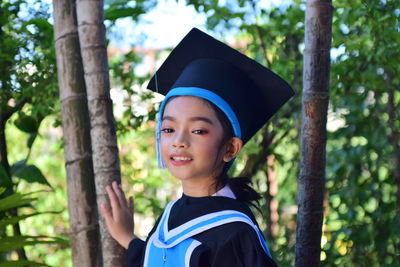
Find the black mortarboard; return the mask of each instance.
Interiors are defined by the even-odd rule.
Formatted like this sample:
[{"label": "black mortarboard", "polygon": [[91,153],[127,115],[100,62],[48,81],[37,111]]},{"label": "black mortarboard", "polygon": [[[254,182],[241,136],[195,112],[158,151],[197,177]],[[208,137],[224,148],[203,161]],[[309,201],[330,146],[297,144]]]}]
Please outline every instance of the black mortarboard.
[{"label": "black mortarboard", "polygon": [[[232,124],[237,119],[239,126],[240,137],[234,127],[235,134],[245,143],[258,131],[279,108],[293,96],[294,92],[288,83],[268,69],[234,49],[197,29],[193,28],[175,48],[157,71],[148,84],[149,89],[167,96],[166,98],[175,95],[195,95],[209,100],[222,109]],[[221,103],[230,106],[227,108],[221,108]],[[233,117],[226,113],[228,108],[228,113],[233,111]],[[214,101],[214,96],[223,100]],[[202,97],[204,92],[209,93],[206,97]],[[163,111],[163,104],[160,109],[161,116]]]}]

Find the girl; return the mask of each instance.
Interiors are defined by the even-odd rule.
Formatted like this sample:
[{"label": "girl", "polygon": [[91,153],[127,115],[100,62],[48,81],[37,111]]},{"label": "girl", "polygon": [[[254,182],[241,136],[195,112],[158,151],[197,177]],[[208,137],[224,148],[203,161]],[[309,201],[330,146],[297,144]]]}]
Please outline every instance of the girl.
[{"label": "girl", "polygon": [[261,197],[248,185],[251,180],[244,178],[229,178],[226,174],[242,147],[294,93],[289,85],[274,73],[240,53],[197,29],[193,29],[171,53],[149,83],[148,88],[166,96],[160,107],[156,130],[157,150],[160,167],[165,167],[177,178],[181,180],[183,191],[182,197],[169,203],[145,242],[136,237],[133,232],[133,203],[131,198],[127,201],[123,192],[115,182],[106,188],[112,208],[105,204],[101,206],[107,226],[113,238],[128,250],[129,266],[200,266],[275,266],[261,232],[248,205]]}]

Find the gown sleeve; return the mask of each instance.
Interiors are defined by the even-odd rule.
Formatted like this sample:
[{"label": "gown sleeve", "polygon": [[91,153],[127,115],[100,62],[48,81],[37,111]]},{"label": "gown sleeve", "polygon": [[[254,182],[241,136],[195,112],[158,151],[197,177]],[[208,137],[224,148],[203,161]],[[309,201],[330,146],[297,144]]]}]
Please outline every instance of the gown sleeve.
[{"label": "gown sleeve", "polygon": [[161,215],[157,220],[154,227],[153,228],[150,232],[148,236],[146,241],[144,241],[138,238],[133,239],[129,244],[128,246],[127,253],[127,259],[128,267],[142,267],[144,259],[145,251],[147,242],[149,238],[153,233],[156,229],[158,225],[161,218]]},{"label": "gown sleeve", "polygon": [[226,233],[227,239],[216,248],[214,253],[206,253],[211,257],[209,266],[216,267],[266,267],[277,267],[277,265],[266,253],[262,247],[255,231],[247,225],[243,224],[239,224],[237,230],[233,234]]},{"label": "gown sleeve", "polygon": [[146,243],[142,240],[138,238],[135,238],[130,242],[128,247],[127,254],[128,266],[131,267],[141,267],[142,265],[143,257],[145,250]]}]

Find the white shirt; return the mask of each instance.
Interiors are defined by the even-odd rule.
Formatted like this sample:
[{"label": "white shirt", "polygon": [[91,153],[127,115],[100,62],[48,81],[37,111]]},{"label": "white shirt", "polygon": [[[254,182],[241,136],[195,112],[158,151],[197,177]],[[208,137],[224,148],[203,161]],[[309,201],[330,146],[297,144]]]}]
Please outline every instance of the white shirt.
[{"label": "white shirt", "polygon": [[236,199],[236,197],[232,190],[231,189],[227,184],[226,186],[221,189],[212,195],[213,196],[222,196],[231,198]]}]

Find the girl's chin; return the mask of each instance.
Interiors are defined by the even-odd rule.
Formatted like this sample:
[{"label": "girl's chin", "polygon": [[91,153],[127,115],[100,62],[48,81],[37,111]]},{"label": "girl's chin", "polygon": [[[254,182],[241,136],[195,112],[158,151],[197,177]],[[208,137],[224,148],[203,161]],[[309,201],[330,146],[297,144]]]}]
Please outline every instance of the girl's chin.
[{"label": "girl's chin", "polygon": [[171,174],[177,179],[181,181],[187,181],[191,179],[191,177],[186,176],[173,173]]},{"label": "girl's chin", "polygon": [[169,172],[173,175],[172,176],[179,180],[183,181],[198,180],[196,181],[203,180],[207,180],[207,178],[203,178],[195,175],[193,174],[188,174],[186,171],[186,173],[183,171],[177,171],[176,169],[172,169],[168,167]]}]

